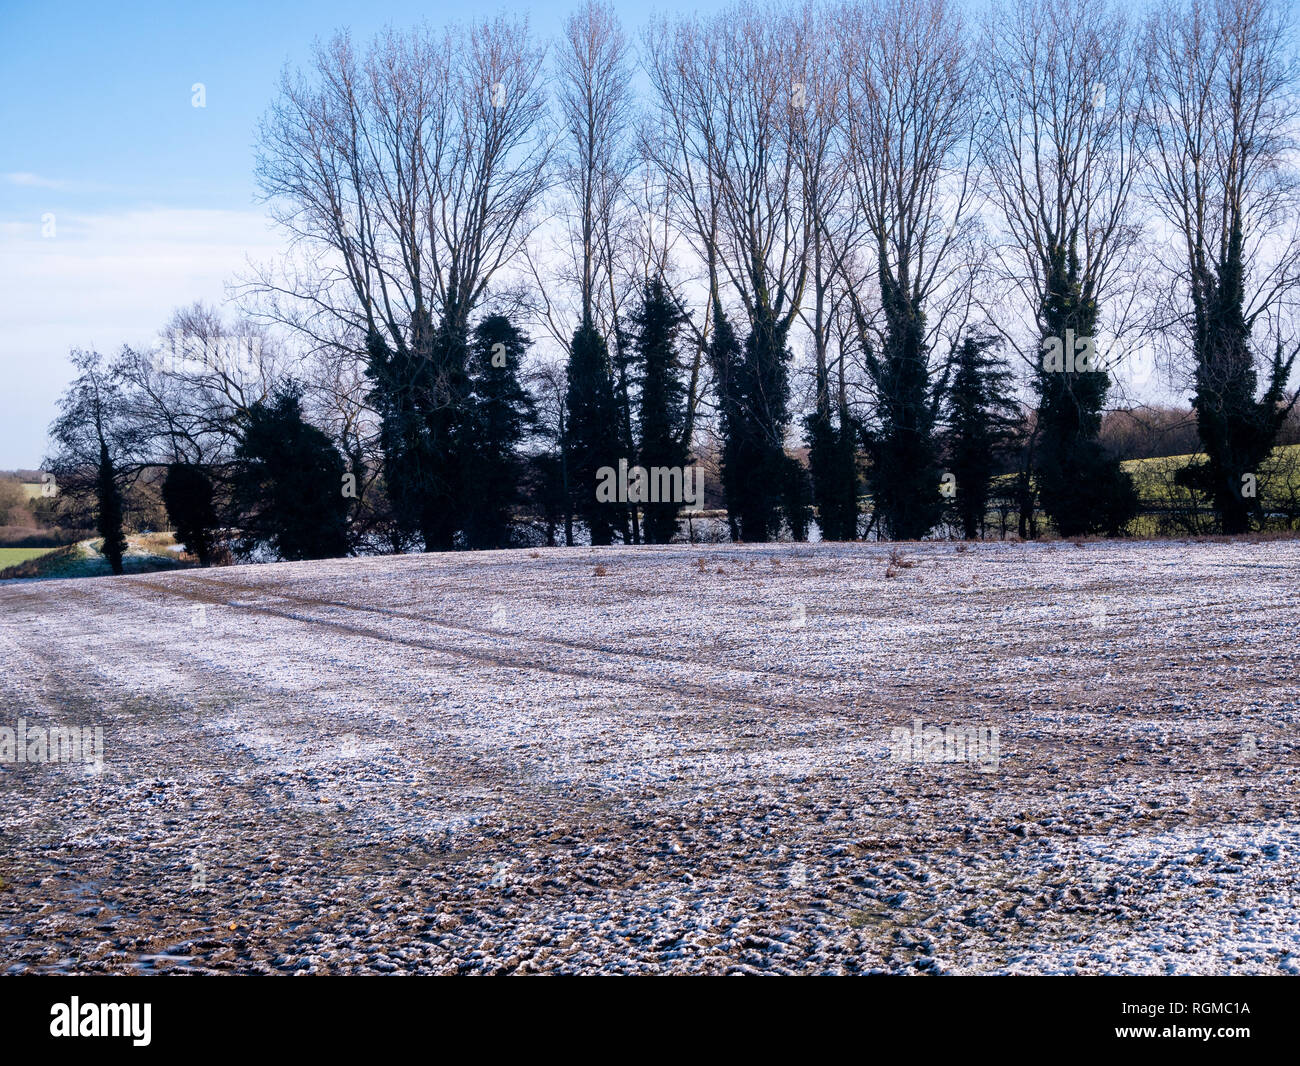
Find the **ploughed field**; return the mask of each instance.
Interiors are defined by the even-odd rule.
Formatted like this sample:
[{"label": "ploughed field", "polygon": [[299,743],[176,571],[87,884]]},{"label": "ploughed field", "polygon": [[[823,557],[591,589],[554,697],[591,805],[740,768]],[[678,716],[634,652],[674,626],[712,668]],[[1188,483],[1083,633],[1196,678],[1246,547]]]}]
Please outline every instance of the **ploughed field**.
[{"label": "ploughed field", "polygon": [[[0,966],[15,972],[503,972],[1300,973],[1299,541],[1268,542],[903,545],[794,545],[579,549],[373,558],[0,585],[0,726],[15,736],[0,775]],[[17,762],[19,718],[28,733],[53,726],[102,727],[102,761]]]}]

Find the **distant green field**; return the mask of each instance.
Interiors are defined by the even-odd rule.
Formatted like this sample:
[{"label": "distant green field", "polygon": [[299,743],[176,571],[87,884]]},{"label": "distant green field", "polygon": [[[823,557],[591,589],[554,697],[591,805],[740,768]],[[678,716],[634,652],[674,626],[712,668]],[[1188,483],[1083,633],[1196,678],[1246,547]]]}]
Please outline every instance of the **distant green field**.
[{"label": "distant green field", "polygon": [[0,570],[47,554],[56,549],[48,548],[0,548]]},{"label": "distant green field", "polygon": [[[1175,512],[1185,515],[1192,510],[1193,495],[1177,483],[1176,477],[1179,470],[1193,462],[1204,462],[1203,455],[1178,455],[1166,457],[1121,461],[1121,467],[1132,477],[1140,502],[1140,513],[1128,528],[1130,533],[1140,536],[1155,536],[1175,530],[1186,530],[1185,521],[1170,522],[1169,514]],[[1265,529],[1293,529],[1296,524],[1297,508],[1300,504],[1300,445],[1285,445],[1274,448],[1268,460],[1261,463],[1258,472],[1257,496],[1266,516]],[[993,482],[994,495],[1006,499],[1011,498],[1015,475],[997,476]],[[1212,521],[1212,504],[1202,499],[1198,507],[1207,522]],[[988,517],[990,528],[995,528],[999,517],[997,510],[990,510]],[[1011,514],[1011,526],[1015,527],[1016,517]],[[1041,522],[1044,518],[1040,510],[1037,516]]]},{"label": "distant green field", "polygon": [[[1122,464],[1127,470],[1134,471],[1147,467],[1169,464],[1175,466],[1185,465],[1194,457],[1189,455],[1182,455],[1151,459],[1124,460]],[[1300,444],[1275,446],[1272,454],[1274,459],[1300,459]]]},{"label": "distant green field", "polygon": [[[1144,503],[1170,503],[1181,494],[1173,481],[1177,471],[1191,462],[1204,462],[1202,456],[1180,455],[1168,457],[1124,461],[1121,465],[1131,475]],[[1259,471],[1259,495],[1266,503],[1272,495],[1289,496],[1292,491],[1292,482],[1300,468],[1300,445],[1287,445],[1276,447]]]}]

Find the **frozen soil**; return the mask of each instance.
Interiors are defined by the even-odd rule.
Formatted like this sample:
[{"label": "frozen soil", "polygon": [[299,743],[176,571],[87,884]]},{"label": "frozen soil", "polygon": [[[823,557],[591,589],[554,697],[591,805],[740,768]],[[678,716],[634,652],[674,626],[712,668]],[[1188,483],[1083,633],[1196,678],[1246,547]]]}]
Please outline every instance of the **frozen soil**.
[{"label": "frozen soil", "polygon": [[[498,972],[1300,973],[1300,788],[1297,752],[1300,541],[1267,542],[907,545],[891,567],[888,545],[686,546],[391,557],[0,585],[0,724],[103,726],[104,765],[0,764],[0,969],[15,972]],[[892,728],[926,725],[998,728],[998,766],[891,759]]]}]

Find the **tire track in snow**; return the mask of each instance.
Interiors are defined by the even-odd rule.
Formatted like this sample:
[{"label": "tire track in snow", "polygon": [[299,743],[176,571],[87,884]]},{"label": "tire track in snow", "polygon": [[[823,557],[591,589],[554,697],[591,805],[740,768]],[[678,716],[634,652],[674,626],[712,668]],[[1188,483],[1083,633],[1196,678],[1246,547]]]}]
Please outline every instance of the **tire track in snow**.
[{"label": "tire track in snow", "polygon": [[[218,594],[197,591],[193,586],[217,584],[190,580],[190,588],[184,590],[148,581],[137,582],[161,594],[259,613],[301,623],[325,627],[355,636],[438,653],[506,669],[532,670],[561,677],[628,685],[693,697],[730,708],[738,704],[760,711],[779,710],[796,713],[824,715],[835,710],[858,712],[874,709],[857,705],[834,705],[827,700],[813,702],[803,698],[755,698],[750,691],[703,685],[687,680],[662,681],[643,675],[631,675],[601,671],[587,666],[561,665],[532,656],[494,652],[420,638],[386,633],[379,629],[261,604],[234,601]],[[310,607],[367,612],[374,609],[338,602],[297,596],[273,590],[222,582],[220,588],[233,588]],[[546,644],[558,643],[550,639],[450,625],[416,615],[407,615],[400,618],[504,641],[529,641]],[[634,652],[612,652],[601,649],[599,654],[614,654],[635,659],[653,659],[658,657]],[[752,672],[748,668],[704,664],[707,668],[721,671]],[[598,649],[570,648],[574,652],[587,651],[595,653]],[[771,672],[788,682],[792,675]],[[702,665],[692,661],[673,665]]]}]

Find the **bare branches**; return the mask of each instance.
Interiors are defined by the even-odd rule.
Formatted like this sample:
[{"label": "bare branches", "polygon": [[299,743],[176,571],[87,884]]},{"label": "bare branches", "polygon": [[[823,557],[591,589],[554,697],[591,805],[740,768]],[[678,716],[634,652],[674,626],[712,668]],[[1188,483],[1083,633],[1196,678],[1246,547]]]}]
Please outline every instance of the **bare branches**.
[{"label": "bare branches", "polygon": [[808,91],[796,76],[805,67],[797,52],[807,41],[790,18],[751,4],[741,4],[706,22],[698,20],[658,25],[647,38],[647,66],[656,94],[661,137],[652,143],[660,150],[654,162],[666,173],[678,208],[678,220],[689,230],[702,258],[709,264],[709,293],[716,295],[721,275],[731,284],[752,322],[768,316],[784,330],[797,315],[807,275],[807,249],[812,229],[804,193],[805,144],[799,133]]},{"label": "bare branches", "polygon": [[1153,15],[1143,41],[1147,58],[1146,97],[1143,113],[1148,198],[1174,233],[1179,253],[1164,259],[1186,299],[1187,327],[1204,312],[1219,264],[1227,260],[1234,232],[1239,231],[1241,259],[1248,265],[1247,325],[1264,322],[1272,338],[1281,338],[1286,321],[1294,331],[1295,296],[1300,287],[1300,173],[1296,163],[1296,133],[1300,112],[1297,58],[1284,9],[1269,0],[1194,0],[1188,5],[1166,4]]},{"label": "bare branches", "polygon": [[332,331],[310,326],[323,315],[353,335],[380,334],[396,350],[408,344],[410,323],[424,313],[462,328],[496,274],[519,253],[532,228],[531,212],[544,189],[549,146],[544,127],[546,101],[541,87],[543,51],[529,44],[526,24],[501,18],[462,29],[384,33],[360,58],[346,34],[317,49],[311,74],[285,73],[279,99],[263,123],[257,174],[275,217],[308,250],[304,274],[282,285],[266,274],[252,282],[253,291],[299,298],[309,306],[304,317],[288,319],[320,336]]},{"label": "bare branches", "polygon": [[981,149],[989,193],[1002,223],[1001,235],[1011,254],[1001,257],[1009,276],[1036,318],[1045,298],[1053,249],[1073,250],[1079,257],[1079,277],[1084,299],[1099,304],[1107,302],[1139,235],[1131,211],[1132,190],[1139,173],[1138,130],[1143,93],[1137,35],[1123,15],[1106,0],[1017,0],[991,14],[985,28],[984,112],[981,123]]},{"label": "bare branches", "polygon": [[[625,186],[637,163],[629,135],[634,118],[630,83],[631,69],[630,49],[611,7],[589,0],[568,20],[556,57],[558,102],[564,140],[559,159],[559,178],[567,198],[568,237],[578,280],[580,318],[597,322],[608,335],[617,330],[619,290],[616,262],[620,217],[625,208]],[[598,304],[606,310],[603,323],[597,318]]]},{"label": "bare branches", "polygon": [[[852,210],[865,227],[882,284],[897,290],[914,308],[923,309],[951,282],[961,230],[975,193],[970,178],[969,139],[974,115],[973,72],[959,16],[946,0],[874,0],[844,6],[836,16],[840,27],[839,60],[844,81],[845,156]],[[866,311],[859,306],[860,323],[866,328]]]}]

